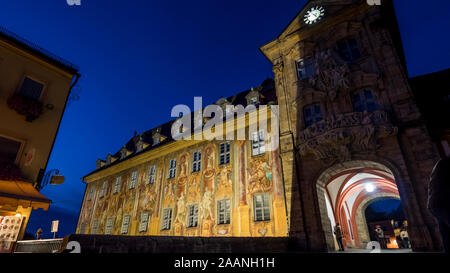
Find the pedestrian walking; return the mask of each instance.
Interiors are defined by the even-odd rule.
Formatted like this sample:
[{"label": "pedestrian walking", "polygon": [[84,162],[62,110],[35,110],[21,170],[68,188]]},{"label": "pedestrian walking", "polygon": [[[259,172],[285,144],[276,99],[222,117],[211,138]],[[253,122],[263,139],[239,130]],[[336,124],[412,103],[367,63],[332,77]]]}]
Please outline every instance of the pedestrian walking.
[{"label": "pedestrian walking", "polygon": [[342,229],[341,228],[339,223],[337,222],[335,227],[334,228],[334,233],[336,237],[337,242],[339,247],[339,251],[344,251],[344,247],[342,239],[343,239]]}]

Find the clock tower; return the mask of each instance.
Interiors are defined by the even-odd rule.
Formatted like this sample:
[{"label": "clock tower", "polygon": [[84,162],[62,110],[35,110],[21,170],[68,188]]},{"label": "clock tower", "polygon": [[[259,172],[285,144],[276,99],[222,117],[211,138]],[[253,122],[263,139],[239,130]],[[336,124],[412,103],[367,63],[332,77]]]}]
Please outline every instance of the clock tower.
[{"label": "clock tower", "polygon": [[368,205],[380,199],[396,199],[402,202],[406,221],[402,224],[408,230],[413,250],[435,250],[440,248],[440,240],[434,219],[426,208],[428,179],[434,164],[439,159],[437,151],[422,120],[408,83],[407,71],[393,4],[390,0],[382,1],[381,6],[369,5],[366,0],[310,0],[278,37],[260,48],[263,53],[272,63],[280,113],[280,152],[289,223],[289,234],[294,250],[335,251],[337,244],[333,229],[338,222],[342,226],[344,246],[350,248],[365,248],[371,240],[364,213]]}]

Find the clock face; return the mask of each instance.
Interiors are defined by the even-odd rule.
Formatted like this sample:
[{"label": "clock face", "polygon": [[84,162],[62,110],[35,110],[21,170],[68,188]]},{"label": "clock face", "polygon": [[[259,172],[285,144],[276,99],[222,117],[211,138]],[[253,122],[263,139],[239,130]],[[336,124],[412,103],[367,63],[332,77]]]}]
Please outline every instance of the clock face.
[{"label": "clock face", "polygon": [[304,17],[304,19],[305,23],[309,24],[313,24],[317,22],[324,16],[325,10],[324,8],[320,6],[315,6],[317,7],[313,7],[307,11]]}]

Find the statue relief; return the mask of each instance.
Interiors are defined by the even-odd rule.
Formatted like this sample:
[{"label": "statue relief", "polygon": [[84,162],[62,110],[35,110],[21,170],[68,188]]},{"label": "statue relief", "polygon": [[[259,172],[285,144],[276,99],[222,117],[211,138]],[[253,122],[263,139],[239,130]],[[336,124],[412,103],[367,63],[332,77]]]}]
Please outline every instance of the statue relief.
[{"label": "statue relief", "polygon": [[200,185],[199,180],[200,182],[200,177],[197,173],[190,176],[188,182],[188,191],[187,200],[192,203],[197,201],[199,199],[200,193]]},{"label": "statue relief", "polygon": [[252,160],[248,169],[247,167],[248,175],[248,195],[256,192],[264,192],[270,190],[272,186],[272,173],[270,168],[264,160],[260,158],[255,158],[257,159]]},{"label": "statue relief", "polygon": [[230,177],[231,177],[231,167],[228,166],[223,168],[222,169],[219,174],[219,178],[218,187],[216,194],[216,196],[218,196],[227,195],[227,196],[232,194],[232,181]]},{"label": "statue relief", "polygon": [[202,219],[208,219],[213,219],[212,207],[213,203],[213,199],[212,192],[207,188],[205,188],[205,190],[202,201],[200,206],[200,210],[202,215]]},{"label": "statue relief", "polygon": [[203,170],[204,176],[204,180],[205,188],[207,188],[211,191],[215,190],[214,189],[214,180],[216,171],[215,170],[215,149],[214,144],[209,144],[205,150],[204,165],[204,172]]},{"label": "statue relief", "polygon": [[316,74],[317,76],[311,79],[312,83],[316,86],[316,89],[326,92],[331,100],[335,99],[337,95],[337,91],[341,90],[348,89],[350,84],[349,73],[349,69],[346,63],[344,61],[340,66],[336,61],[330,48],[329,50],[318,53],[315,57],[316,61]]},{"label": "statue relief", "polygon": [[184,195],[182,192],[181,195],[179,198],[177,202],[177,212],[176,216],[175,221],[176,222],[184,223],[184,221],[186,214],[186,204],[185,200]]}]

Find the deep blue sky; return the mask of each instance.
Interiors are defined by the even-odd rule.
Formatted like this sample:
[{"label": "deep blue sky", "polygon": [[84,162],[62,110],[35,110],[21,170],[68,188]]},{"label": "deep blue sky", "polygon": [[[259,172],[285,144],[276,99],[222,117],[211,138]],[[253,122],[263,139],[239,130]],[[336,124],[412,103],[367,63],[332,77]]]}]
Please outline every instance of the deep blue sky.
[{"label": "deep blue sky", "polygon": [[[60,169],[67,181],[61,186],[49,186],[43,190],[44,194],[53,200],[49,218],[60,218],[61,212],[72,216],[71,220],[63,220],[60,225],[67,232],[73,231],[85,187],[79,179],[94,169],[96,159],[117,151],[132,136],[134,131],[142,132],[170,120],[170,111],[173,106],[180,103],[192,105],[194,96],[203,96],[204,104],[211,103],[222,97],[231,95],[259,84],[267,77],[272,77],[271,65],[257,49],[278,35],[303,6],[306,0],[194,0],[188,1],[174,0],[168,1],[132,0],[81,0],[83,5],[70,7],[65,0],[34,1],[30,0],[0,0],[0,24],[23,37],[28,39],[78,65],[82,74],[80,100],[72,103],[66,110],[48,167]],[[450,19],[448,15],[450,0],[396,0],[396,7],[410,75],[415,76],[440,70],[450,67]],[[42,223],[45,232],[50,226],[50,219],[43,219],[40,212],[29,221]]]}]

